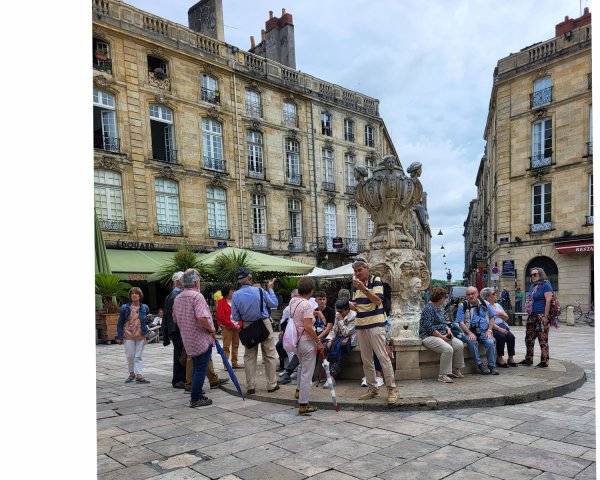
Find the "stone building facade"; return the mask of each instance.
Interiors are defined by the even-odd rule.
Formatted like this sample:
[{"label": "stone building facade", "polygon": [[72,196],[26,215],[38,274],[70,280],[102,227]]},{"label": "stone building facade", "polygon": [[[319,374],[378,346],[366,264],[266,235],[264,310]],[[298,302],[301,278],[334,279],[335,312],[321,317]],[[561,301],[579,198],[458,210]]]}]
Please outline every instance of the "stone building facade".
[{"label": "stone building facade", "polygon": [[[386,154],[397,154],[379,112],[379,100],[325,81],[224,42],[215,27],[211,37],[140,10],[117,0],[93,0],[93,72],[95,205],[107,247],[173,251],[183,243],[200,252],[210,251],[226,245],[280,254],[308,264],[329,267],[342,265],[366,248],[371,226],[368,216],[354,199],[354,165],[372,166]],[[190,25],[203,27],[222,17],[220,0],[200,1],[189,10]],[[283,11],[282,21],[271,14],[266,29],[285,27],[288,51],[274,55],[295,66],[292,15]],[[411,224],[423,249],[429,249],[430,235],[426,213],[414,211]]]},{"label": "stone building facade", "polygon": [[593,184],[591,14],[586,8],[585,13],[577,19],[567,19],[556,26],[555,37],[525,48],[498,61],[496,68],[484,136],[486,147],[476,178],[478,197],[465,223],[465,251],[471,253],[466,257],[465,276],[472,284],[493,285],[513,291],[517,286],[527,292],[529,285],[529,269],[534,266],[543,267],[565,306],[575,302],[590,303],[594,295],[593,244]]}]

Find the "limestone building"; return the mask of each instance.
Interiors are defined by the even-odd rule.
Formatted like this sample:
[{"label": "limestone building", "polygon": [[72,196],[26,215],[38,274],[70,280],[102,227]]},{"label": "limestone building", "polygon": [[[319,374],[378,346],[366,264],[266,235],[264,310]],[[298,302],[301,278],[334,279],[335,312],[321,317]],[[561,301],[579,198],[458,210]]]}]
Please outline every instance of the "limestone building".
[{"label": "limestone building", "polygon": [[[182,243],[201,253],[227,245],[289,256],[294,260],[325,267],[338,267],[366,248],[372,223],[354,198],[354,165],[364,165],[370,170],[384,154],[397,154],[379,112],[378,100],[296,70],[293,16],[284,10],[279,18],[271,13],[259,42],[247,52],[223,40],[221,0],[201,0],[188,11],[190,28],[153,15],[116,0],[93,0],[93,79],[95,204],[110,255],[121,249],[143,250],[145,257],[159,259],[161,251],[174,251]],[[424,201],[420,212],[413,212],[411,224],[422,250],[429,251],[430,235]],[[123,275],[130,280],[148,280],[148,274]]]},{"label": "limestone building", "polygon": [[586,7],[584,15],[576,19],[567,18],[555,26],[555,37],[530,46],[499,60],[495,72],[484,136],[486,147],[476,178],[478,197],[471,205],[465,227],[465,277],[472,283],[480,286],[493,285],[513,291],[518,286],[526,292],[529,286],[529,269],[534,266],[542,267],[548,275],[564,307],[578,300],[584,304],[592,302],[594,292],[593,247],[593,184],[591,14]]}]

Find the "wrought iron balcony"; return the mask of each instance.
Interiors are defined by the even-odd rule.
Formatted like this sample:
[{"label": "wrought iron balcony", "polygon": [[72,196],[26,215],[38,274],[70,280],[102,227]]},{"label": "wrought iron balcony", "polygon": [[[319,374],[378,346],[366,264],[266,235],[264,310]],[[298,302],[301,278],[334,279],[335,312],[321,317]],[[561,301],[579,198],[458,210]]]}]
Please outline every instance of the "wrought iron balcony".
[{"label": "wrought iron balcony", "polygon": [[285,183],[292,185],[298,185],[298,186],[302,184],[302,176],[303,175],[299,174],[288,173],[286,176],[286,181]]},{"label": "wrought iron balcony", "polygon": [[287,250],[291,252],[300,252],[304,251],[304,237],[296,235],[297,236],[292,235],[292,229],[284,229],[278,231],[278,237],[274,239],[278,242],[281,250],[285,242],[287,246]]},{"label": "wrought iron balcony", "polygon": [[535,169],[545,167],[552,165],[552,152],[542,153],[530,156],[531,162],[531,169]]},{"label": "wrought iron balcony", "polygon": [[112,137],[101,134],[95,134],[94,137],[94,148],[114,152],[120,152],[120,138]]},{"label": "wrought iron balcony", "polygon": [[353,185],[346,185],[345,188],[345,193],[349,195],[354,195],[355,193],[356,187]]},{"label": "wrought iron balcony", "polygon": [[322,190],[327,191],[336,191],[336,187],[334,182],[324,182],[326,181],[322,182]]},{"label": "wrought iron balcony", "polygon": [[253,248],[258,249],[270,249],[270,235],[268,234],[261,234],[253,233],[252,236],[252,244]]},{"label": "wrought iron balcony", "polygon": [[105,231],[125,232],[127,231],[126,224],[126,220],[116,220],[99,218],[100,228]]},{"label": "wrought iron balcony", "polygon": [[296,114],[289,112],[285,112],[284,110],[283,115],[283,123],[287,126],[296,128],[298,125],[298,118]]},{"label": "wrought iron balcony", "polygon": [[258,118],[262,117],[262,109],[261,104],[260,102],[256,102],[246,101],[245,104],[246,114],[251,117],[255,117]]},{"label": "wrought iron balcony", "polygon": [[543,223],[535,224],[531,224],[530,227],[530,231],[533,233],[542,232],[552,230],[552,222],[545,222]]},{"label": "wrought iron balcony", "polygon": [[163,74],[161,75],[154,72],[148,72],[148,82],[150,85],[158,87],[166,90],[170,90],[170,80],[167,74]]},{"label": "wrought iron balcony", "polygon": [[225,172],[226,170],[226,160],[218,158],[204,156],[204,168],[210,170]]},{"label": "wrought iron balcony", "polygon": [[261,179],[265,179],[265,173],[264,169],[260,170],[249,168],[248,172],[248,176],[254,178]]},{"label": "wrought iron balcony", "polygon": [[230,230],[226,229],[217,228],[213,227],[209,227],[208,230],[208,234],[209,238],[225,239],[229,239],[230,234]]},{"label": "wrought iron balcony", "polygon": [[347,133],[347,131],[344,135],[344,138],[346,141],[353,142],[355,141],[355,135],[352,133]]},{"label": "wrought iron balcony", "polygon": [[303,252],[304,250],[304,237],[302,236],[293,236],[289,242],[288,245],[288,250],[291,252]]},{"label": "wrought iron balcony", "polygon": [[536,108],[548,104],[552,102],[552,86],[550,87],[536,91],[530,94],[530,108]]},{"label": "wrought iron balcony", "polygon": [[220,92],[219,90],[215,90],[204,88],[206,87],[201,87],[201,98],[202,100],[216,105],[220,105]]},{"label": "wrought iron balcony", "polygon": [[322,252],[339,253],[348,253],[352,254],[361,252],[367,250],[367,241],[363,239],[350,238],[344,237],[319,237],[317,240],[317,250]]},{"label": "wrought iron balcony", "polygon": [[159,161],[173,164],[177,163],[177,150],[171,149],[165,149],[164,151],[158,150],[153,152],[153,159]]},{"label": "wrought iron balcony", "polygon": [[585,225],[593,225],[594,223],[594,216],[592,215],[586,215],[585,218]]},{"label": "wrought iron balcony", "polygon": [[322,134],[328,136],[332,136],[332,131],[331,127],[329,127],[322,125]]},{"label": "wrought iron balcony", "polygon": [[97,59],[94,59],[93,67],[94,69],[108,73],[112,73],[112,61],[111,59],[101,60]]},{"label": "wrought iron balcony", "polygon": [[158,223],[158,235],[170,235],[179,236],[183,235],[183,226],[178,224],[162,224]]}]

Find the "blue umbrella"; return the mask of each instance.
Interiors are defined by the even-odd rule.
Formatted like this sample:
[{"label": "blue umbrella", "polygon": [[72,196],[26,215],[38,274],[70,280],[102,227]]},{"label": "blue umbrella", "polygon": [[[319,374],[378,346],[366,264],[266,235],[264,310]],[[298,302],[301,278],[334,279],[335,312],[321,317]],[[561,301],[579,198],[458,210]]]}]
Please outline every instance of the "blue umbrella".
[{"label": "blue umbrella", "polygon": [[218,340],[215,340],[215,344],[218,352],[221,356],[224,365],[228,372],[230,377],[241,397],[245,401],[244,395],[243,395],[241,387],[236,375],[235,374],[233,369],[230,364],[224,351]]}]

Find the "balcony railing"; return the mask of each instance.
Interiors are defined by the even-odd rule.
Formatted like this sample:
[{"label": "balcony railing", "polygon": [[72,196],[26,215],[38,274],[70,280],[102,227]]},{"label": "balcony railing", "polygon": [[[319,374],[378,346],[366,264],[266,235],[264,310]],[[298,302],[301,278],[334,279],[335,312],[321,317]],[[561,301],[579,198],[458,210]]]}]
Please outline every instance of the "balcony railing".
[{"label": "balcony railing", "polygon": [[332,136],[332,131],[331,127],[329,127],[322,125],[322,134],[328,136]]},{"label": "balcony railing", "polygon": [[104,60],[94,59],[93,67],[94,69],[108,73],[112,73],[112,61],[113,60],[109,59]]},{"label": "balcony railing", "polygon": [[171,149],[166,149],[163,151],[153,151],[153,159],[159,161],[173,164],[177,163],[177,150]]},{"label": "balcony railing", "polygon": [[593,225],[594,223],[594,216],[592,215],[586,215],[585,218],[585,225]]},{"label": "balcony railing", "polygon": [[532,233],[548,231],[552,229],[552,222],[545,222],[543,223],[535,224],[531,224],[530,226],[530,230]]},{"label": "balcony railing", "polygon": [[105,231],[125,232],[127,231],[126,224],[126,220],[120,220],[104,219],[100,218],[99,221],[101,229]]},{"label": "balcony railing", "polygon": [[204,156],[204,168],[210,170],[225,172],[226,170],[226,160],[217,158]]},{"label": "balcony railing", "polygon": [[288,244],[288,250],[291,252],[300,252],[304,251],[304,237],[302,236],[292,236]]},{"label": "balcony railing", "polygon": [[318,251],[321,251],[333,253],[358,253],[367,250],[367,241],[363,239],[350,238],[346,237],[319,237],[317,240],[317,247]]},{"label": "balcony railing", "polygon": [[253,178],[260,179],[265,179],[265,173],[264,169],[260,170],[249,168],[248,172],[248,176]]},{"label": "balcony railing", "polygon": [[301,185],[302,183],[302,175],[300,174],[292,174],[288,173],[286,176],[286,181],[285,183],[292,185]]},{"label": "balcony railing", "polygon": [[172,235],[179,236],[183,235],[183,226],[178,224],[158,224],[158,234],[163,235]]},{"label": "balcony railing", "polygon": [[120,139],[115,137],[111,137],[104,135],[100,134],[96,134],[94,137],[94,148],[114,152],[120,152]]},{"label": "balcony railing", "polygon": [[204,88],[206,87],[201,87],[201,99],[204,101],[218,105],[220,104],[220,92],[219,90],[215,90]]},{"label": "balcony railing", "polygon": [[251,117],[255,117],[258,118],[262,117],[262,111],[261,104],[260,102],[256,102],[246,101],[245,104],[246,114]]},{"label": "balcony railing", "polygon": [[535,169],[545,167],[552,165],[552,153],[542,153],[540,154],[533,155],[530,157],[531,161],[531,169]]},{"label": "balcony railing", "polygon": [[253,233],[252,236],[252,244],[253,248],[258,249],[269,249],[270,247],[270,236],[267,234],[261,234]]},{"label": "balcony railing", "polygon": [[355,135],[352,133],[345,133],[344,136],[344,138],[346,141],[353,142],[355,141]]},{"label": "balcony railing", "polygon": [[534,108],[551,103],[552,101],[552,86],[544,89],[536,91],[530,94],[530,108]]},{"label": "balcony railing", "polygon": [[148,72],[148,82],[150,85],[158,87],[166,90],[170,90],[170,80],[168,76],[164,78],[159,78],[159,76],[154,72]]},{"label": "balcony railing", "polygon": [[297,120],[298,118],[296,114],[289,112],[283,112],[283,121],[284,125],[295,128],[299,125]]},{"label": "balcony railing", "polygon": [[208,235],[210,238],[225,239],[229,239],[230,234],[230,230],[226,229],[217,228],[213,227],[209,227],[208,230]]},{"label": "balcony railing", "polygon": [[356,187],[352,185],[346,185],[345,188],[345,193],[349,195],[354,195],[355,193]]},{"label": "balcony railing", "polygon": [[322,190],[327,191],[336,191],[336,186],[334,182],[328,182],[324,181],[323,183],[322,181]]}]

